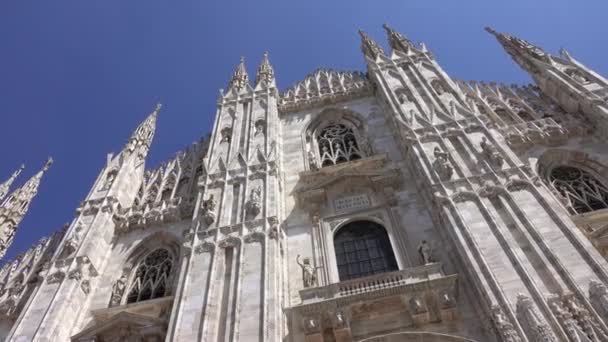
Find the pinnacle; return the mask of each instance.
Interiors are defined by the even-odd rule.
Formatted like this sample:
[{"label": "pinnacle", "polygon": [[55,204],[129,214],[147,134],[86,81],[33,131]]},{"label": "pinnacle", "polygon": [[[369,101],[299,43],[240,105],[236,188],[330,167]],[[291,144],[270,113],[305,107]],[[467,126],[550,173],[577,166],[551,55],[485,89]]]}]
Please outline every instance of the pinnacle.
[{"label": "pinnacle", "polygon": [[245,58],[241,55],[240,61],[235,72],[234,72],[230,82],[229,89],[235,88],[235,89],[239,90],[243,88],[248,82],[249,79],[246,71],[245,64]]},{"label": "pinnacle", "polygon": [[255,81],[256,85],[263,81],[267,83],[271,83],[274,79],[274,71],[269,61],[269,56],[268,52],[264,52],[262,60],[257,70],[256,75],[256,79]]}]

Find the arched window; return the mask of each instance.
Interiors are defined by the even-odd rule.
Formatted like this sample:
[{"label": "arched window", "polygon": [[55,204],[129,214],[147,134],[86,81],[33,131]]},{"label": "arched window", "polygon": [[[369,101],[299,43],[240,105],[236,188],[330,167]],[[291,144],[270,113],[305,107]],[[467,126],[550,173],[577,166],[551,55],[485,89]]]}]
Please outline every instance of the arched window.
[{"label": "arched window", "polygon": [[150,253],[142,259],[136,270],[128,292],[127,303],[132,303],[156,298],[160,298],[169,295],[171,290],[171,284],[170,282],[174,264],[174,259],[172,254],[165,248],[158,248]]},{"label": "arched window", "polygon": [[334,235],[334,247],[335,249],[340,281],[398,270],[397,264],[390,241],[385,229],[379,224],[369,221],[355,221],[344,226]]},{"label": "arched window", "polygon": [[570,166],[557,166],[551,170],[548,179],[550,183],[564,198],[569,206],[578,214],[608,208],[608,188],[588,172],[578,168]]},{"label": "arched window", "polygon": [[316,138],[319,150],[319,154],[322,167],[333,165],[344,162],[363,158],[363,154],[357,141],[355,133],[353,129],[344,124],[338,123],[333,123],[320,130]]}]

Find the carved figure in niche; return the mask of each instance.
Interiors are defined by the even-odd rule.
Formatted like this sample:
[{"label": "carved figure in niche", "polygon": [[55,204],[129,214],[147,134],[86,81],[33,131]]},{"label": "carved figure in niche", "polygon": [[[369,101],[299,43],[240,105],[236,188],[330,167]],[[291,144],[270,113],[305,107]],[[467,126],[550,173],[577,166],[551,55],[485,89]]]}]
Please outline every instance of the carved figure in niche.
[{"label": "carved figure in niche", "polygon": [[347,323],[343,313],[341,311],[337,311],[335,314],[334,321],[334,328],[340,329],[341,328],[345,328],[347,327]]},{"label": "carved figure in niche", "polygon": [[435,262],[435,261],[432,254],[433,253],[432,248],[429,243],[425,240],[422,240],[417,249],[423,264],[427,264]]},{"label": "carved figure in niche", "polygon": [[435,161],[433,162],[433,166],[435,170],[440,177],[441,180],[449,180],[453,173],[453,168],[449,161],[447,152],[443,152],[437,145],[434,149],[434,153]]},{"label": "carved figure in niche", "polygon": [[316,273],[317,269],[322,268],[321,266],[317,267],[312,266],[310,258],[307,257],[302,259],[300,262],[300,255],[297,254],[296,261],[302,270],[302,274],[303,284],[305,288],[317,286],[318,284]]},{"label": "carved figure in niche", "polygon": [[81,231],[83,230],[82,225],[78,224],[71,235],[66,241],[62,255],[62,258],[65,258],[71,256],[76,250],[77,249],[81,239]]},{"label": "carved figure in niche", "polygon": [[591,280],[589,284],[589,293],[590,301],[593,306],[604,319],[608,319],[608,290],[604,284],[596,280]]},{"label": "carved figure in niche", "polygon": [[264,120],[260,119],[255,122],[255,134],[253,135],[264,134],[265,134],[266,124]]},{"label": "carved figure in niche", "polygon": [[250,197],[246,205],[247,214],[251,217],[255,217],[256,216],[260,213],[261,209],[261,187],[259,186],[257,187],[252,189],[250,193]]},{"label": "carved figure in niche", "polygon": [[433,80],[431,83],[432,86],[438,95],[441,95],[445,93],[446,92],[443,86],[439,80]]},{"label": "carved figure in niche", "polygon": [[316,157],[312,151],[308,151],[307,156],[308,154],[308,159],[310,170],[315,171],[317,171],[319,168]]},{"label": "carved figure in niche", "polygon": [[492,165],[499,168],[503,166],[504,160],[499,151],[492,145],[488,142],[486,137],[482,137],[482,141],[480,142],[480,146],[485,157],[490,163]]},{"label": "carved figure in niche", "polygon": [[226,127],[222,129],[220,133],[221,133],[222,139],[221,137],[221,142],[225,142],[230,143],[231,139],[232,130],[230,127]]},{"label": "carved figure in niche", "polygon": [[112,293],[110,302],[110,306],[116,306],[121,304],[121,300],[126,288],[127,279],[127,275],[126,272],[123,272],[122,276],[115,282],[112,288]]},{"label": "carved figure in niche", "polygon": [[216,206],[216,202],[213,194],[211,194],[208,199],[203,201],[201,206],[204,222],[208,225],[214,222],[215,220],[215,215],[214,211]]},{"label": "carved figure in niche", "polygon": [[110,188],[113,183],[114,179],[115,180],[117,172],[116,170],[112,169],[107,174],[106,179],[103,185],[102,186],[101,190],[106,190]]},{"label": "carved figure in niche", "polygon": [[311,318],[307,318],[304,322],[304,326],[305,330],[307,333],[311,333],[318,332],[320,329],[319,321],[317,319]]},{"label": "carved figure in niche", "polygon": [[412,297],[410,300],[410,307],[413,314],[420,314],[426,312],[426,311],[420,299],[416,297]]}]

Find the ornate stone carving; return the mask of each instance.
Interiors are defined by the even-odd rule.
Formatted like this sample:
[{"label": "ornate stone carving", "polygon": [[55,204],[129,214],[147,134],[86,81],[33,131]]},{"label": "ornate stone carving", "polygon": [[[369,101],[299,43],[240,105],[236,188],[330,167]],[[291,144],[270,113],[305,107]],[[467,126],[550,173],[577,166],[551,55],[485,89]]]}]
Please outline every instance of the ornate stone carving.
[{"label": "ornate stone carving", "polygon": [[500,336],[504,342],[521,342],[521,339],[514,327],[512,323],[507,319],[504,313],[500,307],[496,306],[492,308],[492,320],[494,324],[495,328]]},{"label": "ornate stone carving", "polygon": [[441,180],[445,181],[450,179],[453,173],[453,168],[448,158],[448,153],[442,151],[437,145],[434,149],[434,155],[435,159],[433,163],[433,167],[439,176]]},{"label": "ornate stone carving", "polygon": [[244,241],[247,243],[260,242],[264,242],[265,238],[265,234],[264,233],[259,231],[256,231],[249,234],[244,237]]},{"label": "ornate stone carving", "polygon": [[482,150],[482,153],[488,162],[493,166],[497,168],[501,168],[504,162],[504,160],[502,156],[495,146],[489,143],[488,142],[486,137],[482,137],[482,142],[481,140],[480,146]]},{"label": "ornate stone carving", "polygon": [[602,283],[596,280],[591,280],[589,284],[589,295],[590,301],[593,306],[598,313],[604,320],[604,321],[608,322],[608,290],[606,286]]},{"label": "ornate stone carving", "polygon": [[62,281],[65,277],[65,273],[62,271],[58,270],[47,277],[47,283],[50,284],[58,283]]},{"label": "ornate stone carving", "polygon": [[63,258],[67,258],[73,255],[73,254],[77,249],[80,244],[81,240],[81,236],[83,229],[84,229],[80,223],[75,227],[73,232],[70,237],[66,240],[61,256]]},{"label": "ornate stone carving", "polygon": [[201,210],[202,208],[202,213],[203,221],[208,225],[212,224],[215,220],[215,213],[214,213],[216,205],[216,202],[212,193],[207,200],[203,200],[202,203]]},{"label": "ornate stone carving", "polygon": [[347,99],[360,97],[371,93],[372,86],[365,75],[360,72],[348,72],[323,69],[318,69],[305,77],[305,79],[288,88],[281,96],[279,100],[279,110],[282,112],[292,111],[312,106],[318,104],[329,103]]},{"label": "ornate stone carving", "polygon": [[301,267],[302,271],[302,279],[304,288],[314,287],[318,285],[318,281],[316,273],[318,269],[323,267],[316,267],[311,264],[311,259],[308,257],[303,258],[300,262],[300,255],[297,255],[296,260],[297,264]]},{"label": "ornate stone carving", "polygon": [[112,287],[112,292],[110,300],[110,306],[117,306],[121,304],[121,301],[123,296],[126,289],[127,279],[127,272],[123,272],[121,276],[118,280],[116,280]]},{"label": "ornate stone carving", "polygon": [[312,151],[308,151],[307,154],[308,158],[309,168],[311,171],[315,171],[319,169],[319,167],[316,156],[315,155]]},{"label": "ornate stone carving", "polygon": [[426,240],[422,240],[417,249],[422,264],[427,264],[435,262],[433,255],[433,251],[431,246]]},{"label": "ornate stone carving", "polygon": [[532,342],[558,342],[550,327],[540,313],[538,312],[532,299],[520,293],[517,297],[517,315],[520,322]]},{"label": "ornate stone carving", "polygon": [[261,209],[261,193],[262,191],[261,186],[257,186],[250,191],[250,194],[249,199],[246,204],[246,210],[247,214],[250,218],[254,218],[260,213]]},{"label": "ornate stone carving", "polygon": [[228,236],[228,237],[218,243],[218,246],[222,248],[234,248],[240,245],[241,244],[241,240],[237,237],[233,236]]},{"label": "ornate stone carving", "polygon": [[195,247],[195,250],[194,250],[196,254],[209,253],[213,253],[213,252],[215,249],[215,244],[211,242],[207,241],[203,241]]}]

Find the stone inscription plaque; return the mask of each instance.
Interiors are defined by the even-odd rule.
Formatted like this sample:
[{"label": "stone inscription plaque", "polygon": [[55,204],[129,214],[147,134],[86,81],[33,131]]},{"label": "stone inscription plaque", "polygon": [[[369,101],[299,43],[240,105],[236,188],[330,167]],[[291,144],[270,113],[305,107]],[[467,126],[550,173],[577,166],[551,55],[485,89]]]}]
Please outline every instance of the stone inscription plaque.
[{"label": "stone inscription plaque", "polygon": [[361,194],[345,197],[339,198],[334,201],[334,204],[336,211],[341,211],[357,209],[368,207],[370,206],[370,200],[366,194]]}]

